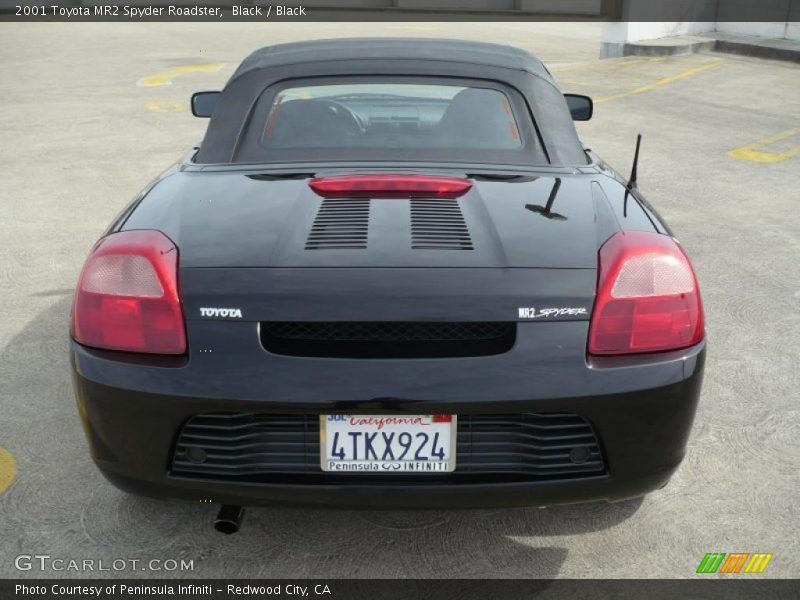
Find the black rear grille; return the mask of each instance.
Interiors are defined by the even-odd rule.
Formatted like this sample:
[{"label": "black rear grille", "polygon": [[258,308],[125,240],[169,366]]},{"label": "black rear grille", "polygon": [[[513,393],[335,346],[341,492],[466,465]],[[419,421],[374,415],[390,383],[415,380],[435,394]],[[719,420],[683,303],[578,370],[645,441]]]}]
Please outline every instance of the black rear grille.
[{"label": "black rear grille", "polygon": [[457,455],[455,472],[447,474],[407,474],[392,476],[326,473],[320,469],[319,415],[282,415],[239,413],[204,413],[191,418],[184,426],[179,435],[171,467],[172,476],[247,483],[326,483],[372,481],[403,483],[520,481],[570,479],[596,476],[605,473],[605,468],[598,440],[590,424],[580,416],[563,413],[534,413],[479,415],[459,415],[457,421]]},{"label": "black rear grille", "polygon": [[473,243],[457,199],[438,199],[410,199],[412,249],[463,250],[473,250]]},{"label": "black rear grille", "polygon": [[264,348],[271,353],[300,356],[367,358],[425,358],[491,355],[506,352],[513,347],[516,337],[516,324],[504,322],[261,322],[261,338]]},{"label": "black rear grille", "polygon": [[314,221],[305,246],[306,250],[341,249],[365,249],[367,244],[369,224],[370,202],[369,198],[335,199],[328,198],[321,201],[320,207]]}]

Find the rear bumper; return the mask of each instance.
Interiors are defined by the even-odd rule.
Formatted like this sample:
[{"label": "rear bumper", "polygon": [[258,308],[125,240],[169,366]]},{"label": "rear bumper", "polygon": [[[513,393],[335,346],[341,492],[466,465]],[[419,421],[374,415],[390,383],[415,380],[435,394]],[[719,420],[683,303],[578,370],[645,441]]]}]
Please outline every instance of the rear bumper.
[{"label": "rear bumper", "polygon": [[168,478],[155,482],[132,478],[109,468],[98,462],[98,466],[105,477],[118,488],[133,494],[198,502],[202,500],[220,504],[284,506],[328,508],[397,509],[465,509],[542,506],[603,500],[617,501],[641,496],[666,485],[678,465],[664,471],[621,481],[608,476],[571,481],[524,483],[437,485],[313,485],[249,485],[213,484],[206,481]]},{"label": "rear bumper", "polygon": [[[582,371],[561,387],[562,394],[549,384],[545,398],[519,386],[508,362],[482,359],[439,361],[440,370],[418,371],[416,380],[386,380],[384,394],[359,395],[371,386],[380,367],[375,361],[332,361],[351,373],[364,368],[366,385],[352,378],[328,379],[312,367],[321,361],[303,361],[308,380],[295,380],[296,394],[286,395],[294,373],[288,370],[262,399],[229,397],[227,393],[235,385],[210,381],[202,391],[187,385],[182,391],[174,374],[181,372],[184,380],[190,367],[120,361],[111,354],[94,352],[72,342],[71,355],[77,402],[95,462],[109,481],[129,492],[158,497],[243,505],[270,504],[336,507],[453,508],[534,506],[597,500],[614,501],[639,496],[663,486],[678,467],[684,455],[701,389],[705,344],[669,355],[631,360],[614,359],[580,367]],[[598,435],[607,473],[586,478],[505,483],[433,484],[377,484],[354,474],[352,483],[302,485],[225,482],[175,477],[169,471],[178,430],[194,414],[215,411],[314,414],[331,412],[356,413],[465,414],[539,412],[573,412],[589,421]],[[468,367],[480,371],[482,385],[471,386],[453,375]],[[403,368],[413,375],[414,361],[405,361]],[[449,378],[449,385],[433,385],[434,379]],[[582,379],[583,395],[574,393]],[[429,393],[418,392],[423,383]],[[535,376],[545,373],[532,367]]]}]

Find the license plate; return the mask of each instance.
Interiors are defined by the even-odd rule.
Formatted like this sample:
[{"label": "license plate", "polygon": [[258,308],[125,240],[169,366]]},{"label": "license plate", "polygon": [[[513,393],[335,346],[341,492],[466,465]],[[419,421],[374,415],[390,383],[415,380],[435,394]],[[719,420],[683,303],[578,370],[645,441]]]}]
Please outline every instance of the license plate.
[{"label": "license plate", "polygon": [[452,472],[455,468],[456,415],[320,415],[321,467],[323,471],[334,472],[397,473],[433,473]]}]

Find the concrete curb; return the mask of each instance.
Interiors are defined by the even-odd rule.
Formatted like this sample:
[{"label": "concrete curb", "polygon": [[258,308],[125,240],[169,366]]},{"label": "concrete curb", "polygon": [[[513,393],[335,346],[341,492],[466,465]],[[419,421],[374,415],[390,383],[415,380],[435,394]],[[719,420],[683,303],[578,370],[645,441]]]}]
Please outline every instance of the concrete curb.
[{"label": "concrete curb", "polygon": [[760,38],[726,37],[700,38],[687,38],[678,37],[623,44],[621,50],[623,56],[672,56],[685,55],[705,51],[713,51],[767,59],[800,62],[800,43],[788,40]]},{"label": "concrete curb", "polygon": [[715,51],[742,55],[768,59],[781,60],[796,62],[800,62],[800,44],[795,48],[772,46],[735,42],[724,40],[716,40],[714,48]]},{"label": "concrete curb", "polygon": [[704,51],[715,50],[716,40],[710,39],[700,41],[688,41],[684,43],[669,43],[671,44],[645,42],[641,43],[626,43],[623,47],[623,56],[677,56],[690,54]]}]

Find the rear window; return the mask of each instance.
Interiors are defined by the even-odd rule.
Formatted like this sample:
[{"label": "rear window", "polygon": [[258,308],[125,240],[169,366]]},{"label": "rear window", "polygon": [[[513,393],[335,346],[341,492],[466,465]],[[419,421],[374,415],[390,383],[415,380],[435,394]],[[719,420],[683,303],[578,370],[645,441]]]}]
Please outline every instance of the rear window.
[{"label": "rear window", "polygon": [[236,159],[237,162],[274,162],[316,160],[393,160],[458,161],[528,164],[545,162],[536,139],[529,112],[517,94],[511,90],[473,84],[433,83],[424,81],[383,80],[314,83],[310,85],[277,86],[264,92],[256,106]]}]

